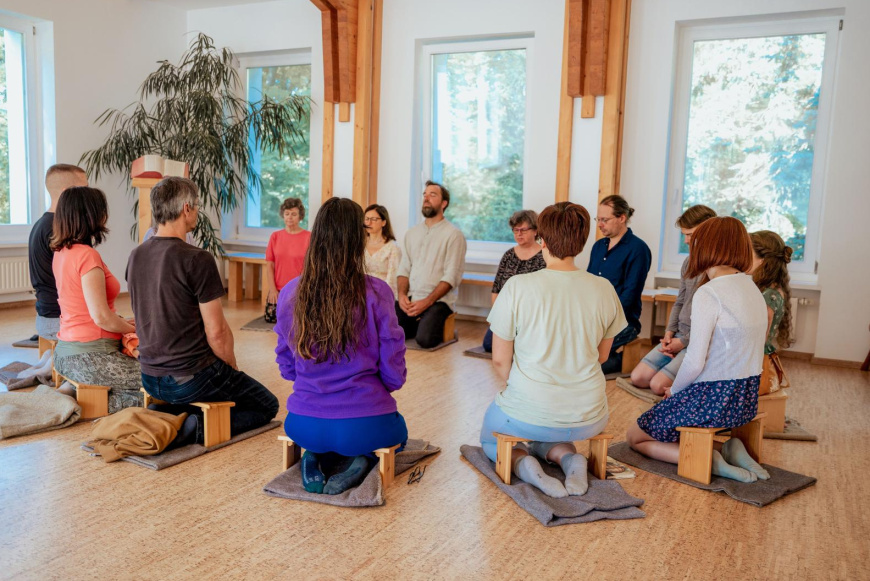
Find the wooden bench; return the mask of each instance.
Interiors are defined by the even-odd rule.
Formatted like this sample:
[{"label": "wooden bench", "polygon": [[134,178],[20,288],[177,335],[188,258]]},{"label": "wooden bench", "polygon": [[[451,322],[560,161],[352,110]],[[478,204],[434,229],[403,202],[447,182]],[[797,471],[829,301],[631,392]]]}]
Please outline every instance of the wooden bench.
[{"label": "wooden bench", "polygon": [[474,286],[483,286],[491,288],[494,282],[495,274],[485,273],[475,273],[465,272],[463,276],[461,284],[466,284]]},{"label": "wooden bench", "polygon": [[[227,441],[231,438],[230,409],[235,406],[235,402],[229,401],[219,402],[195,402],[188,404],[198,407],[203,410],[204,422],[204,447],[211,447]],[[141,391],[144,395],[143,407],[147,408],[151,404],[168,404],[151,396],[142,387]]]},{"label": "wooden bench", "polygon": [[455,327],[456,313],[451,313],[445,321],[443,333],[442,342],[453,341],[455,334]]},{"label": "wooden bench", "polygon": [[622,366],[621,370],[623,374],[630,374],[635,367],[639,364],[645,355],[651,348],[651,343],[645,339],[638,338],[622,347]]},{"label": "wooden bench", "polygon": [[[378,470],[381,476],[384,490],[393,482],[395,476],[395,457],[396,451],[400,446],[396,445],[391,447],[378,449],[373,452],[379,459]],[[303,451],[300,446],[287,436],[285,435],[277,438],[282,447],[282,461],[283,471],[286,471],[300,460]]]},{"label": "wooden bench", "polygon": [[65,381],[73,385],[76,389],[76,401],[82,409],[81,420],[91,420],[109,415],[108,408],[108,394],[111,388],[109,386],[105,386],[90,384],[73,380],[63,376],[53,368],[52,374],[55,382],[55,386],[58,387]]},{"label": "wooden bench", "polygon": [[40,336],[38,338],[38,355],[40,359],[46,351],[51,351],[53,352],[57,344],[57,340],[48,339]]},{"label": "wooden bench", "polygon": [[266,266],[265,253],[227,252],[225,257],[228,261],[228,301],[237,302],[243,299],[252,299],[261,298],[261,303],[265,306],[268,286],[268,270]]},{"label": "wooden bench", "polygon": [[758,409],[759,415],[766,414],[762,422],[764,431],[782,433],[785,429],[786,406],[789,395],[782,390],[780,390],[763,396],[759,396],[758,401]]},{"label": "wooden bench", "polygon": [[[512,474],[512,452],[516,443],[530,441],[529,439],[493,432],[497,442],[497,451],[496,472],[502,481],[510,486]],[[609,441],[613,439],[612,435],[601,433],[589,439],[589,447],[588,462],[590,469],[595,476],[602,480],[606,479],[607,454]],[[579,441],[574,443],[575,449],[579,452]]]},{"label": "wooden bench", "polygon": [[[714,440],[719,432],[725,432],[729,428],[705,427],[678,427],[676,431],[680,432],[679,451],[678,475],[683,477],[706,485],[711,483],[712,476],[712,460]],[[757,462],[761,462],[763,436],[763,420],[767,414],[759,412],[750,422],[742,426],[730,429],[730,437],[741,440],[750,456]]]}]

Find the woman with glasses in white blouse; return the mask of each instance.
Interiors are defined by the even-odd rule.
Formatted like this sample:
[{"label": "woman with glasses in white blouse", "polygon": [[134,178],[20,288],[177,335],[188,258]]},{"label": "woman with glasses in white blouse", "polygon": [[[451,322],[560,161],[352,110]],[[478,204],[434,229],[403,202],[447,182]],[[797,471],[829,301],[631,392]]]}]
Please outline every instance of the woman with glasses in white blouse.
[{"label": "woman with glasses in white blouse", "polygon": [[386,282],[390,286],[395,298],[398,298],[397,283],[397,274],[401,258],[401,250],[395,242],[396,238],[393,233],[387,209],[383,205],[373,204],[366,208],[365,212],[364,223],[367,234],[367,240],[365,256],[365,264],[367,273]]}]

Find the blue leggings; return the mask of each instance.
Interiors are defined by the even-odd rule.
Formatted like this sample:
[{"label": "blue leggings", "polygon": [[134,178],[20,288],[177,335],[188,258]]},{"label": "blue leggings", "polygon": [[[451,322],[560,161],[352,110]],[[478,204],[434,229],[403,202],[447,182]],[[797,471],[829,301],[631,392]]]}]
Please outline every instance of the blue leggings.
[{"label": "blue leggings", "polygon": [[326,419],[288,413],[284,426],[287,436],[304,449],[316,453],[332,452],[345,456],[369,455],[376,449],[399,445],[404,446],[408,438],[408,432],[403,416],[397,412],[367,417],[340,419]]},{"label": "blue leggings", "polygon": [[493,401],[486,412],[480,436],[481,445],[487,457],[494,462],[496,461],[497,449],[497,442],[493,432],[497,432],[518,437],[527,438],[531,441],[548,442],[554,446],[560,443],[585,440],[601,433],[605,428],[608,420],[607,416],[592,424],[585,426],[573,428],[559,428],[533,425],[515,419],[505,414],[497,404]]}]

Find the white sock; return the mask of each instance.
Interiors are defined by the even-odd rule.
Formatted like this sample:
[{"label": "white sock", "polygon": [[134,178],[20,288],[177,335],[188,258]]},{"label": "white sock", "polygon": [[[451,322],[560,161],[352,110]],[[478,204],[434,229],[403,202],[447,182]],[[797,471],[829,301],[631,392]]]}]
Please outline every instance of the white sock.
[{"label": "white sock", "polygon": [[514,472],[518,478],[526,482],[539,489],[547,495],[556,498],[563,498],[569,495],[564,485],[557,479],[545,474],[540,464],[537,459],[530,455],[526,455],[514,465]]}]

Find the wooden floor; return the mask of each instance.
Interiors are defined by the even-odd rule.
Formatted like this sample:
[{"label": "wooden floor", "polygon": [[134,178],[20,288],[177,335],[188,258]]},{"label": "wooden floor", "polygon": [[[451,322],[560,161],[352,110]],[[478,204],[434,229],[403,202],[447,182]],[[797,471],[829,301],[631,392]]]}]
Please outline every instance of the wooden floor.
[{"label": "wooden floor", "polygon": [[[642,472],[623,484],[628,493],[645,499],[646,518],[544,528],[459,457],[460,444],[477,444],[482,415],[499,388],[488,361],[463,357],[462,351],[477,344],[486,328],[480,323],[458,322],[459,343],[437,352],[408,352],[408,383],[396,396],[412,437],[428,439],[442,448],[417,485],[400,478],[390,487],[386,506],[368,509],[347,509],[269,498],[260,489],[281,469],[276,430],[157,473],[126,463],[105,464],[78,449],[90,432],[89,424],[0,442],[0,578],[5,579],[186,579],[356,578],[405,579],[573,579],[590,576],[599,579],[870,579],[870,387],[867,373],[786,361],[794,387],[788,413],[821,438],[818,443],[765,440],[765,462],[819,478],[817,485],[761,509]],[[274,334],[237,330],[262,311],[251,301],[227,309],[241,368],[268,386],[283,402],[291,390],[274,365]],[[31,308],[0,310],[0,367],[13,360],[36,361],[36,350],[10,348],[9,343],[33,333]],[[618,439],[647,406],[609,384],[610,423],[608,428]],[[129,300],[121,299],[118,312],[129,312]]]}]

